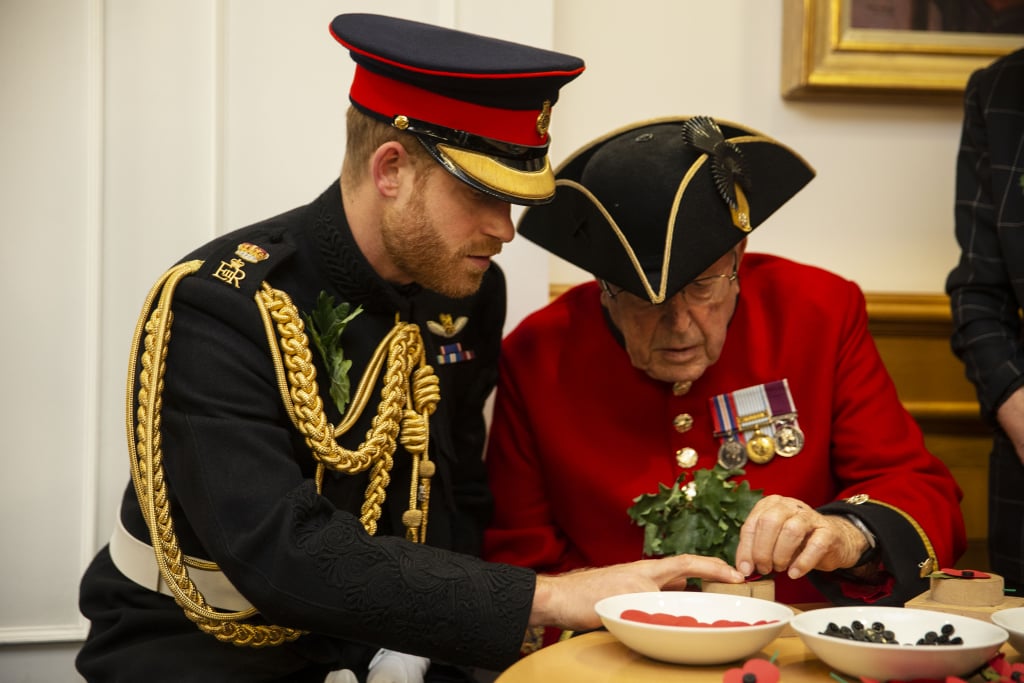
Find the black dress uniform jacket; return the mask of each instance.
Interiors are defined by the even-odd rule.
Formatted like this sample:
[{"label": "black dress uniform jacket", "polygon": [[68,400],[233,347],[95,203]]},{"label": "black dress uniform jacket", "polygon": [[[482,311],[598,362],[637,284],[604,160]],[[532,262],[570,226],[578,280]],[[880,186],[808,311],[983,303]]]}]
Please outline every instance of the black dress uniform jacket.
[{"label": "black dress uniform jacket", "polygon": [[[380,646],[445,662],[499,669],[515,660],[527,623],[535,581],[532,571],[475,559],[491,507],[481,460],[485,431],[482,407],[494,384],[505,309],[505,278],[492,264],[477,295],[455,301],[416,286],[397,288],[378,278],[355,245],[343,209],[337,181],[311,204],[218,238],[186,257],[205,261],[201,270],[183,280],[175,293],[162,408],[163,460],[177,535],[184,553],[212,560],[268,623],[310,631],[291,643],[256,649],[223,643],[196,628],[171,598],[134,584],[116,569],[105,546],[82,578],[80,604],[93,626],[76,664],[87,679],[98,681],[320,681],[332,669],[349,668],[364,676],[369,659]],[[321,291],[365,310],[351,321],[341,337],[353,392],[379,342],[399,319],[419,324],[428,358],[439,378],[441,398],[429,422],[430,458],[438,467],[432,482],[426,546],[405,541],[401,515],[409,506],[410,458],[399,442],[376,538],[367,533],[358,519],[368,476],[327,473],[320,496],[314,484],[315,460],[283,407],[264,327],[252,295],[263,280],[288,294],[301,313],[311,312]],[[229,261],[240,242],[258,245],[268,254],[258,278],[251,273],[236,286],[211,276],[220,261]],[[150,539],[131,483],[119,512],[126,529],[139,540]],[[338,442],[352,450],[365,438],[380,397],[380,380],[360,421]],[[324,408],[332,425],[342,420],[327,391],[326,370],[311,343]],[[450,337],[430,333],[427,323],[445,314],[468,319],[461,331]],[[467,361],[438,364],[440,346],[457,343],[473,357]]]}]

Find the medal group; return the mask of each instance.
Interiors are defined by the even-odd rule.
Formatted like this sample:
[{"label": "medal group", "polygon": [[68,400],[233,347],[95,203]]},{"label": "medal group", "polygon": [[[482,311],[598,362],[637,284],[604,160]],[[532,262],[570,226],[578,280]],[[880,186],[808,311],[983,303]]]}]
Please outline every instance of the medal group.
[{"label": "medal group", "polygon": [[783,379],[715,396],[710,399],[710,406],[715,428],[714,435],[721,440],[717,461],[725,469],[735,469],[745,466],[749,461],[764,465],[777,455],[790,458],[802,450],[805,436],[800,428],[787,380]]},{"label": "medal group", "polygon": [[[798,421],[798,416],[786,378],[718,395],[709,399],[710,409],[714,423],[714,436],[720,440],[717,461],[724,469],[738,469],[750,462],[766,464],[776,456],[789,457],[797,455],[804,446],[805,438]],[[693,448],[682,448],[676,458],[679,467],[688,468],[696,464],[699,455]],[[692,416],[680,415],[674,420],[677,431],[685,431],[692,427]]]}]

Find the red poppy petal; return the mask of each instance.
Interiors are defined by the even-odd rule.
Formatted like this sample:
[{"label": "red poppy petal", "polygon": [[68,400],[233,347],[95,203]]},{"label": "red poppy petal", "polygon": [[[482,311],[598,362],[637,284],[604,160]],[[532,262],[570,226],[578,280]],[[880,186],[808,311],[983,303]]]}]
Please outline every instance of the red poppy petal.
[{"label": "red poppy petal", "polygon": [[939,572],[959,578],[971,579],[974,578],[979,579],[990,578],[989,574],[978,570],[966,569],[944,568]]},{"label": "red poppy petal", "polygon": [[775,664],[768,660],[762,659],[750,659],[744,665],[743,670],[746,672],[754,673],[758,683],[777,683],[780,679],[780,673],[778,668]]},{"label": "red poppy petal", "polygon": [[742,683],[744,671],[739,668],[733,668],[726,671],[723,678],[723,683]]}]

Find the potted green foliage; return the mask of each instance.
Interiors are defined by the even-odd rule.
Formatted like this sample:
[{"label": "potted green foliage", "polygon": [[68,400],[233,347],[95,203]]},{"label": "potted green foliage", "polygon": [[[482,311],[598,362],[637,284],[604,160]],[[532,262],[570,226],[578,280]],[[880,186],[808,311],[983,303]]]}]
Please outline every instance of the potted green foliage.
[{"label": "potted green foliage", "polygon": [[[717,557],[734,566],[740,529],[753,507],[763,496],[763,490],[752,490],[747,481],[737,481],[733,478],[746,472],[742,469],[727,469],[717,465],[713,468],[692,471],[692,479],[687,481],[691,471],[683,471],[671,486],[659,483],[657,492],[637,496],[627,511],[632,521],[644,529],[644,555],[650,557],[689,554]],[[703,585],[702,590],[752,593],[751,587],[743,588],[739,591],[723,588],[729,584],[719,584],[715,586]],[[700,586],[700,579],[691,579],[693,584]]]}]

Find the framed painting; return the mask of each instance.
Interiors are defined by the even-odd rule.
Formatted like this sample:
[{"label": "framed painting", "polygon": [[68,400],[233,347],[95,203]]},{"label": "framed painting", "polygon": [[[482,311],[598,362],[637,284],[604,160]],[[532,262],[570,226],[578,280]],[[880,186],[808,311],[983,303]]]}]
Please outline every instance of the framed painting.
[{"label": "framed painting", "polygon": [[783,0],[782,94],[785,99],[883,98],[960,100],[970,73],[1024,44],[1024,0]]}]

